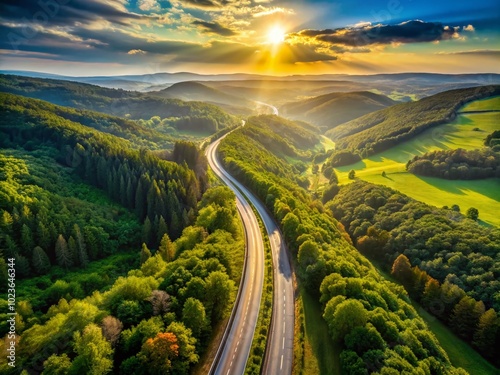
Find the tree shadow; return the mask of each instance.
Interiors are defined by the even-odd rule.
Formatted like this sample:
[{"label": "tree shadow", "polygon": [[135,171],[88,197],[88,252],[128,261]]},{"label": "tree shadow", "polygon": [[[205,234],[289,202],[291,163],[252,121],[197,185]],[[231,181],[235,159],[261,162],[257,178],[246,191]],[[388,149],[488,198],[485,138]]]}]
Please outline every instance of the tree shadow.
[{"label": "tree shadow", "polygon": [[427,177],[415,175],[415,177],[432,186],[442,191],[459,195],[466,195],[466,191],[470,190],[482,195],[493,200],[500,201],[500,178],[494,178],[474,180],[450,180],[434,177]]}]

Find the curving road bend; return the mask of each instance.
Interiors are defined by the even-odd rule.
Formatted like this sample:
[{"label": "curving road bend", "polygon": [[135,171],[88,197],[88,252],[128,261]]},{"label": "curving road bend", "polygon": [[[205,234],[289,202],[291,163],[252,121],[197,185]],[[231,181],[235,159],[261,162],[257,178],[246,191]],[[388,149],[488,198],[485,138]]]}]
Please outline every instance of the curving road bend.
[{"label": "curving road bend", "polygon": [[224,136],[211,144],[207,147],[206,154],[210,165],[213,170],[231,189],[236,194],[237,208],[244,224],[247,248],[243,274],[237,300],[216,357],[209,374],[220,375],[235,375],[244,374],[246,365],[251,347],[259,312],[264,276],[264,247],[260,227],[250,204],[236,187],[237,182],[223,169],[216,154],[217,147]]},{"label": "curving road bend", "polygon": [[[250,201],[255,207],[263,221],[270,241],[273,259],[274,281],[273,310],[271,328],[269,332],[262,374],[291,374],[293,361],[294,317],[294,295],[292,273],[284,241],[277,225],[262,203],[247,189],[224,170],[217,157],[216,150],[220,142],[224,137],[208,146],[206,153],[210,165],[214,172],[236,193],[238,209],[242,217],[247,237],[247,258],[245,266],[248,280],[245,280],[241,288],[241,300],[237,306],[232,327],[228,327],[229,332],[223,348],[216,370],[210,374],[243,374],[248,357],[258,314],[264,273],[263,269],[264,255],[264,249],[257,220],[246,199]],[[242,314],[238,312],[249,307],[254,310],[251,315],[256,320],[241,321]],[[244,344],[245,349],[237,350],[238,344],[242,345],[239,339],[240,334],[249,341]],[[276,107],[262,103],[258,103],[270,107],[275,115],[279,112]],[[255,288],[259,288],[258,293],[259,297],[250,295],[256,292]],[[252,265],[256,260],[259,265]],[[238,367],[234,365],[238,360]]]}]

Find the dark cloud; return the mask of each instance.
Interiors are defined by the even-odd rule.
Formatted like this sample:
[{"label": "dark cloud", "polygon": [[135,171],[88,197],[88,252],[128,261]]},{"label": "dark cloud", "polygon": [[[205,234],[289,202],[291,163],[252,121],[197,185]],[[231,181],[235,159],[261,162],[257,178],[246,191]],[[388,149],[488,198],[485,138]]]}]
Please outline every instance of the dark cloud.
[{"label": "dark cloud", "polygon": [[472,50],[468,51],[460,51],[456,52],[440,53],[438,54],[455,55],[473,55],[485,57],[500,58],[500,50]]},{"label": "dark cloud", "polygon": [[209,8],[207,9],[220,8],[231,4],[235,2],[232,0],[218,0],[220,1],[214,0],[180,0],[180,4],[181,2],[185,7],[192,8]]},{"label": "dark cloud", "polygon": [[415,20],[401,23],[397,25],[372,25],[356,28],[347,28],[316,30],[304,30],[298,33],[299,36],[311,37],[324,42],[349,46],[363,46],[379,44],[404,43],[409,43],[430,42],[451,39],[456,33],[455,28],[444,26],[441,23],[427,22]]},{"label": "dark cloud", "polygon": [[18,22],[56,26],[71,26],[77,24],[87,24],[99,19],[104,19],[113,23],[124,25],[129,25],[134,21],[150,19],[151,17],[145,15],[141,15],[127,11],[119,0],[111,0],[107,2],[96,0],[41,0],[37,1],[31,0],[2,0],[0,4],[0,19],[3,23],[8,22]]},{"label": "dark cloud", "polygon": [[337,60],[337,57],[332,55],[321,53],[315,50],[313,46],[301,44],[287,45],[285,44],[280,51],[278,59],[279,58],[280,62],[290,64],[299,63],[306,63],[324,61],[332,61]]},{"label": "dark cloud", "polygon": [[[43,30],[38,32],[31,37],[25,37],[25,27],[15,27],[0,25],[0,35],[5,35],[5,38],[0,39],[0,49],[11,50],[13,55],[21,53],[32,52],[47,54],[47,58],[57,58],[62,60],[91,62],[100,61],[121,61],[129,51],[139,49],[147,53],[159,55],[168,55],[188,53],[193,53],[202,48],[200,44],[165,40],[149,41],[137,36],[117,30],[111,31],[88,30],[82,28],[73,30],[71,35],[59,34],[49,30]],[[126,58],[131,59],[130,55]]]},{"label": "dark cloud", "polygon": [[216,22],[210,22],[197,20],[192,22],[193,26],[194,25],[200,26],[204,28],[204,32],[217,34],[223,36],[232,36],[236,34],[234,31],[221,25]]}]

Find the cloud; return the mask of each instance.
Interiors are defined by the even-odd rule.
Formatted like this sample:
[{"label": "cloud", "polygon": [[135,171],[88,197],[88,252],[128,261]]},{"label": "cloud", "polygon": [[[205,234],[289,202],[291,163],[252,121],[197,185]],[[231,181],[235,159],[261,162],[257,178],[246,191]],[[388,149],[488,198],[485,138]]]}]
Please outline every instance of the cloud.
[{"label": "cloud", "polygon": [[[148,22],[155,17],[128,12],[122,1],[118,0],[76,0],[66,1],[62,4],[58,1],[48,2],[50,1],[34,1],[2,0],[0,4],[0,16],[3,22],[9,21],[22,22],[31,25],[69,26],[85,24],[89,24],[97,20],[106,20],[109,22],[125,26],[142,21]],[[142,0],[148,2],[151,0]]]},{"label": "cloud", "polygon": [[138,7],[143,11],[150,11],[154,10],[157,11],[161,9],[161,7],[156,0],[139,0],[138,3]]},{"label": "cloud", "polygon": [[218,0],[220,1],[214,0],[174,0],[176,1],[171,1],[173,5],[177,4],[184,7],[189,8],[194,8],[214,10],[215,9],[221,9],[236,2],[232,0]]},{"label": "cloud", "polygon": [[216,22],[212,22],[197,20],[196,20],[191,23],[198,26],[199,26],[203,28],[203,32],[217,34],[223,36],[232,36],[236,34],[233,30],[230,29],[223,26]]},{"label": "cloud", "polygon": [[446,52],[439,52],[436,54],[443,55],[471,55],[487,57],[496,58],[500,58],[500,50],[470,50],[466,51]]},{"label": "cloud", "polygon": [[130,55],[143,54],[141,55],[146,54],[146,52],[140,49],[134,49],[129,51],[126,53]]},{"label": "cloud", "polygon": [[253,17],[257,17],[255,18],[262,17],[281,13],[282,14],[294,14],[294,11],[290,9],[286,9],[281,7],[275,7],[266,9],[262,7],[263,9],[253,14]]},{"label": "cloud", "polygon": [[464,26],[463,29],[464,31],[468,31],[473,32],[475,31],[475,29],[473,25],[469,24],[468,26]]},{"label": "cloud", "polygon": [[345,28],[318,30],[304,30],[294,34],[300,37],[314,38],[317,41],[332,44],[342,45],[355,47],[382,44],[382,45],[400,43],[411,43],[430,42],[451,39],[456,37],[457,31],[452,28],[444,26],[440,23],[428,22],[417,20],[403,22],[396,25],[384,25],[380,24],[376,25],[365,24],[360,27]]}]

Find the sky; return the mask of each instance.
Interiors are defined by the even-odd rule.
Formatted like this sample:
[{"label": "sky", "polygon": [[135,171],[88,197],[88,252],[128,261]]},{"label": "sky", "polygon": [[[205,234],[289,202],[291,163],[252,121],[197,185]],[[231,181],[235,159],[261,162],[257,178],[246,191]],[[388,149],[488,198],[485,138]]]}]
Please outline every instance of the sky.
[{"label": "sky", "polygon": [[139,74],[188,71],[205,74],[230,73],[253,73],[279,75],[302,74],[362,74],[414,72],[461,73],[500,73],[500,0],[465,0],[339,0],[335,1],[317,0],[16,0],[2,0],[0,4],[0,70],[26,70],[76,76]]}]

